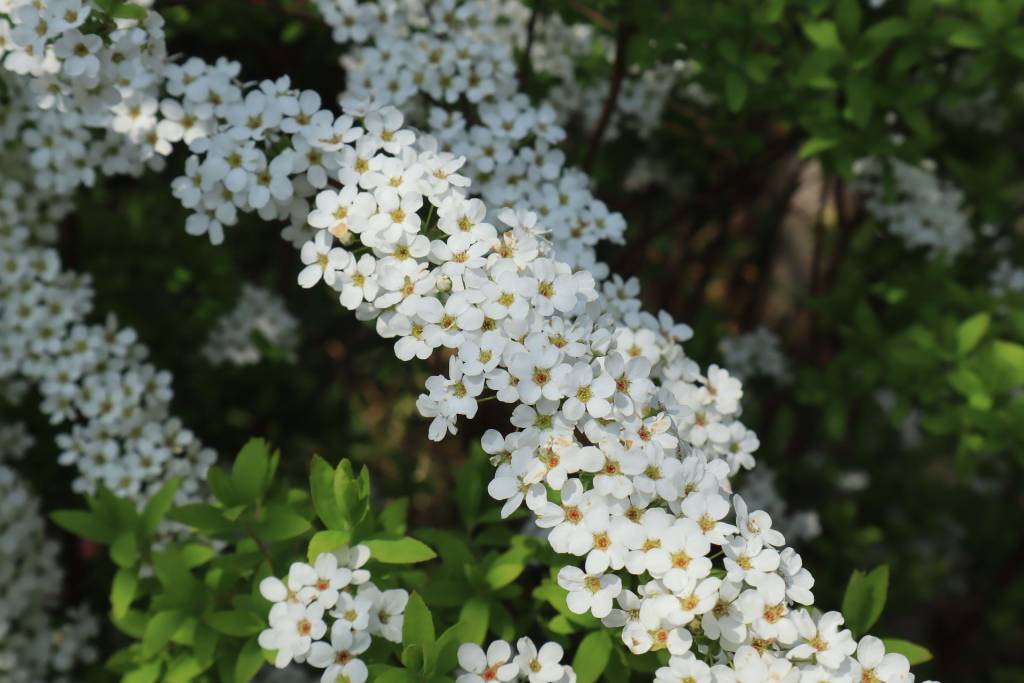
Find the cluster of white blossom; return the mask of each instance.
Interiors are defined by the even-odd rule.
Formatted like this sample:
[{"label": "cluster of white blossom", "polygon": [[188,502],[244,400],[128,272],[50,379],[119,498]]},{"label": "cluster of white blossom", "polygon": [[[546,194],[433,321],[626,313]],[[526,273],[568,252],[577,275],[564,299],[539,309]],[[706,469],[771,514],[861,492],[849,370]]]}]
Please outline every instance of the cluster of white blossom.
[{"label": "cluster of white blossom", "polygon": [[765,377],[781,384],[790,381],[791,377],[787,360],[782,351],[779,337],[768,328],[760,327],[751,332],[723,338],[718,346],[725,364],[733,375],[742,380],[747,380],[757,377]]},{"label": "cluster of white blossom", "polygon": [[[715,680],[759,680],[758,671],[779,679],[913,681],[906,657],[884,653],[880,641],[865,637],[857,646],[835,611],[823,615],[804,607],[812,602],[813,578],[764,512],[731,495],[730,475],[753,466],[757,440],[737,419],[742,388],[725,370],[713,365],[704,373],[678,345],[693,332],[665,315],[642,312],[635,281],[613,276],[597,282],[575,243],[586,239],[570,231],[566,238],[550,240],[552,212],[530,210],[517,191],[491,213],[483,200],[466,195],[471,181],[460,173],[467,163],[474,177],[488,151],[471,145],[474,128],[431,121],[438,138],[416,134],[395,107],[346,97],[341,115],[320,107],[319,95],[290,89],[287,78],[246,87],[235,81],[238,65],[220,62],[215,67],[191,58],[181,66],[164,65],[168,98],[159,106],[163,119],[176,121],[192,152],[184,175],[174,181],[174,192],[195,213],[186,228],[216,240],[239,209],[288,222],[297,238],[310,225],[314,238],[303,241],[300,285],[310,287],[322,281],[362,320],[374,320],[382,337],[397,339],[396,354],[402,359],[425,358],[443,347],[450,376],[432,376],[418,402],[422,414],[433,419],[429,435],[437,440],[454,431],[459,416],[473,417],[483,390],[514,406],[508,435],[490,431],[484,438],[496,475],[487,488],[507,516],[525,501],[557,551],[577,556],[583,567],[568,565],[558,572],[569,606],[576,613],[589,612],[622,632],[623,640],[634,653],[667,648],[674,658],[658,678],[700,668],[698,654],[715,657]],[[260,644],[284,653],[281,657],[312,656],[312,641],[327,634],[320,601],[289,600],[289,586],[266,588],[280,603]],[[506,141],[535,136],[535,150],[553,129],[524,97],[481,88],[479,117],[490,121],[491,144],[503,130]],[[506,185],[544,184],[551,149],[526,161],[525,175],[502,178]],[[55,47],[74,28],[49,35],[39,50],[65,80],[74,69]],[[587,225],[592,206],[567,203],[569,225]],[[465,156],[438,150],[445,134],[467,138]],[[484,20],[497,14],[467,11],[475,37],[493,34]],[[589,181],[579,173],[554,165],[562,179],[574,177],[583,192]],[[464,8],[488,8],[487,1],[450,4],[456,19]],[[435,41],[442,53],[458,40],[451,35]],[[493,45],[482,41],[476,48],[481,61]],[[552,186],[554,205],[561,206],[561,185]],[[691,627],[709,640],[695,646]],[[356,9],[354,24],[373,12]],[[496,159],[493,173],[514,162]],[[310,587],[300,575],[293,591]],[[377,51],[376,74],[385,53]]]},{"label": "cluster of white blossom", "polygon": [[956,186],[937,175],[933,163],[925,162],[917,166],[895,159],[885,166],[874,159],[862,159],[855,164],[856,189],[866,196],[865,209],[910,249],[925,248],[933,255],[953,260],[972,245],[975,239],[970,217],[965,211],[963,194]]},{"label": "cluster of white blossom", "polygon": [[291,661],[302,662],[323,670],[322,683],[341,681],[349,683],[365,683],[368,673],[367,665],[357,657],[369,648],[374,636],[396,643],[401,643],[405,609],[409,596],[404,589],[381,590],[371,580],[371,573],[363,567],[370,558],[370,550],[362,544],[318,555],[313,565],[297,562],[292,564],[286,578],[267,577],[260,584],[260,593],[273,604],[269,613],[269,627],[259,634],[259,645],[267,650],[276,651],[275,666],[284,669]]},{"label": "cluster of white blossom", "polygon": [[256,364],[262,360],[265,349],[268,345],[290,362],[294,362],[296,348],[298,344],[298,321],[288,310],[282,298],[267,289],[251,285],[244,285],[240,296],[234,308],[217,321],[202,349],[203,354],[213,365],[228,364],[239,366]]},{"label": "cluster of white blossom", "polygon": [[0,424],[0,462],[18,460],[22,459],[25,455],[35,444],[35,440],[23,422],[13,422],[6,424]]},{"label": "cluster of white blossom", "polygon": [[571,666],[562,664],[563,648],[556,642],[546,642],[539,649],[529,637],[522,637],[517,641],[515,655],[510,644],[503,640],[492,641],[485,649],[473,643],[465,643],[460,646],[457,655],[459,667],[456,683],[487,683],[492,682],[511,683],[575,683],[576,675]]},{"label": "cluster of white blossom", "polygon": [[[558,113],[558,121],[566,126],[573,117],[579,117],[586,129],[591,130],[596,126],[609,94],[610,86],[606,73],[600,78],[582,79],[576,70],[581,58],[596,53],[604,55],[610,72],[615,56],[615,45],[611,38],[594,30],[593,24],[568,24],[560,15],[552,13],[539,18],[535,27],[534,43],[531,47],[531,63],[535,71],[555,79],[547,98]],[[632,68],[624,77],[604,136],[605,140],[615,140],[625,129],[632,131],[641,138],[649,138],[660,125],[665,105],[686,70],[685,61],[669,64],[658,64],[646,69]],[[526,35],[522,27],[515,27],[519,37]]]},{"label": "cluster of white blossom", "polygon": [[432,133],[438,150],[468,159],[464,173],[474,179],[474,193],[493,210],[485,218],[492,223],[497,219],[493,209],[522,205],[533,207],[540,217],[562,260],[575,267],[585,267],[601,278],[608,269],[597,261],[593,246],[600,241],[621,242],[626,223],[620,214],[612,212],[589,190],[589,179],[579,170],[565,166],[566,156],[556,145],[565,137],[558,108],[566,103],[555,96],[535,106],[518,88],[515,46],[523,37],[530,12],[516,0],[492,0],[446,1],[429,6],[409,0],[387,3],[355,3],[344,0],[317,0],[318,9],[334,30],[334,39],[341,44],[354,43],[341,60],[347,75],[343,101],[372,102],[376,108],[391,104]]},{"label": "cluster of white blossom", "polygon": [[134,330],[119,327],[111,317],[105,324],[89,324],[86,319],[92,308],[93,290],[89,278],[62,269],[56,249],[31,245],[28,226],[45,219],[33,209],[24,187],[12,180],[0,186],[0,378],[25,378],[34,382],[42,398],[40,407],[54,425],[69,425],[69,430],[57,435],[61,463],[78,467],[73,490],[92,493],[100,482],[119,495],[144,501],[170,477],[182,477],[182,498],[195,494],[208,466],[216,459],[168,410],[171,397],[170,375],[146,362],[147,350],[137,342]]},{"label": "cluster of white blossom", "polygon": [[45,524],[37,498],[13,470],[0,463],[0,683],[68,683],[77,665],[94,661],[97,654],[91,643],[98,631],[98,624],[88,612],[63,605],[61,593],[64,581],[59,545],[46,536]]},{"label": "cluster of white blossom", "polygon": [[1002,297],[1007,295],[1024,293],[1024,268],[1014,265],[1013,261],[1008,258],[1002,258],[990,274],[990,289],[994,295]]}]

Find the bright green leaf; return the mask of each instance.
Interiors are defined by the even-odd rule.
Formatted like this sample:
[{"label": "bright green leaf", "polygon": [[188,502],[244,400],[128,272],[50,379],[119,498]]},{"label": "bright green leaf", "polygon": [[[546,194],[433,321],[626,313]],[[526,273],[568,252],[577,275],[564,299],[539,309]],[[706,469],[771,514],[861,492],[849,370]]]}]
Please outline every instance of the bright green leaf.
[{"label": "bright green leaf", "polygon": [[54,523],[73,534],[103,544],[110,544],[114,539],[115,531],[95,514],[84,510],[59,510],[54,512],[50,516]]},{"label": "bright green leaf", "polygon": [[427,545],[412,537],[392,540],[386,539],[369,540],[364,544],[369,547],[372,559],[382,563],[397,564],[409,564],[427,561],[436,557],[436,553]]},{"label": "bright green leaf", "polygon": [[415,592],[410,595],[405,611],[402,632],[402,642],[405,647],[417,646],[422,654],[424,671],[430,673],[436,656],[436,650],[435,646],[436,634],[432,616],[430,611],[419,594]]},{"label": "bright green leaf", "polygon": [[573,659],[572,666],[577,676],[577,683],[593,683],[598,680],[608,664],[612,647],[612,643],[607,630],[601,629],[587,635],[581,642]]},{"label": "bright green leaf", "polygon": [[218,632],[235,637],[246,637],[258,634],[266,625],[263,620],[251,613],[238,610],[227,610],[209,613],[203,616],[203,621]]},{"label": "bright green leaf", "polygon": [[168,610],[159,612],[152,616],[146,625],[142,641],[142,651],[145,656],[150,657],[160,652],[170,641],[172,636],[184,622],[187,616],[182,610]]},{"label": "bright green leaf", "polygon": [[153,661],[127,674],[121,678],[121,683],[153,683],[159,679],[162,669],[162,662],[158,661]]},{"label": "bright green leaf", "polygon": [[137,595],[138,585],[138,575],[134,569],[122,568],[115,575],[111,587],[110,599],[112,612],[115,619],[123,618]]},{"label": "bright green leaf", "polygon": [[889,569],[887,565],[882,565],[868,573],[853,571],[843,599],[842,610],[846,623],[857,637],[862,636],[875,624],[882,613],[886,602],[889,577]]},{"label": "bright green leaf", "polygon": [[806,36],[818,47],[824,49],[841,49],[842,46],[836,25],[832,20],[820,20],[818,21],[809,21],[803,24],[802,28]]},{"label": "bright green leaf", "polygon": [[236,662],[234,683],[247,683],[253,679],[264,664],[264,660],[261,649],[255,639],[249,639],[243,646]]},{"label": "bright green leaf", "polygon": [[959,354],[965,355],[974,350],[983,338],[990,325],[991,319],[990,313],[982,312],[972,316],[961,323],[958,327],[956,335],[957,337],[957,350]]},{"label": "bright green leaf", "polygon": [[283,541],[303,534],[313,528],[308,520],[284,506],[275,505],[269,507],[265,510],[263,519],[254,524],[254,532],[259,538],[269,541]]},{"label": "bright green leaf", "polygon": [[883,642],[887,652],[901,654],[907,658],[912,666],[924,663],[930,661],[933,657],[932,653],[924,647],[905,640],[892,638],[884,638]]},{"label": "bright green leaf", "polygon": [[179,478],[172,478],[165,483],[149,500],[144,507],[141,518],[142,522],[143,532],[148,536],[153,534],[162,520],[172,507],[180,482]]}]

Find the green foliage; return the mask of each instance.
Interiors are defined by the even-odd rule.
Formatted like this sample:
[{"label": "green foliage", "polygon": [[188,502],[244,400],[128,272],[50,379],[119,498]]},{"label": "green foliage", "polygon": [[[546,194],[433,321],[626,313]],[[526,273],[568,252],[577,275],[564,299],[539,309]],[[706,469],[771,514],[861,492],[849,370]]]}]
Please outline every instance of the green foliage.
[{"label": "green foliage", "polygon": [[[177,482],[169,482],[150,499],[139,514],[131,504],[102,489],[89,502],[88,510],[62,510],[52,513],[53,521],[71,532],[109,546],[109,556],[118,569],[113,578],[109,597],[111,622],[134,642],[115,653],[107,662],[107,670],[127,681],[189,681],[237,683],[249,682],[266,662],[255,638],[265,627],[269,606],[257,587],[265,576],[285,574],[290,563],[307,552],[310,558],[361,541],[371,546],[375,580],[386,586],[389,580],[386,564],[411,564],[436,557],[425,543],[404,535],[404,506],[392,506],[378,517],[371,512],[369,476],[365,468],[357,478],[347,460],[333,468],[317,455],[312,462],[309,491],[290,488],[275,478],[281,455],[260,438],[245,443],[228,472],[214,466],[208,473],[213,502],[174,506]],[[420,655],[433,667],[438,656],[430,615],[421,599],[415,596],[405,626],[415,631]],[[318,530],[310,522],[317,515],[328,529]]]}]

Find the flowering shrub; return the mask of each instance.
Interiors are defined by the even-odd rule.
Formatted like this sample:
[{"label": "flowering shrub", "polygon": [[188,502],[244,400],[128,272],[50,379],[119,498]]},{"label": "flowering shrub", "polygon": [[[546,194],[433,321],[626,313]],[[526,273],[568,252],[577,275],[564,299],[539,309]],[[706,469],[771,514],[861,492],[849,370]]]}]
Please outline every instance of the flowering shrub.
[{"label": "flowering shrub", "polygon": [[[49,421],[56,467],[22,456],[18,467],[71,481],[54,495],[52,521],[73,535],[109,602],[110,636],[96,639],[108,657],[93,675],[130,681],[248,681],[278,668],[327,681],[658,681],[912,681],[932,652],[908,639],[871,636],[889,600],[889,581],[913,581],[908,549],[879,542],[883,521],[865,520],[822,487],[788,502],[784,489],[816,473],[847,495],[905,468],[861,452],[900,435],[904,452],[954,474],[953,489],[985,486],[978,472],[1019,472],[1024,351],[1016,300],[1013,162],[995,151],[989,180],[1002,190],[985,196],[969,185],[966,170],[989,160],[944,144],[936,128],[970,126],[969,106],[991,107],[994,90],[1007,126],[1022,94],[1005,62],[1020,59],[1022,2],[864,7],[859,1],[745,3],[523,3],[518,0],[252,2],[235,21],[214,3],[159,8],[109,0],[0,1],[3,173],[0,195],[0,376],[10,397]],[[252,61],[229,59],[237,32],[283,19],[280,63],[243,44]],[[54,674],[92,660],[87,619],[78,636]],[[822,588],[804,552],[847,562]],[[250,439],[227,469],[215,463],[252,432],[282,443],[286,456]],[[695,312],[675,295],[690,290],[705,300],[689,326],[668,311]],[[148,264],[125,244],[156,239],[161,256]],[[678,268],[694,244],[707,250],[692,272]],[[676,154],[663,137],[694,138],[702,142]],[[29,433],[11,428],[11,453],[21,455]],[[880,517],[917,511],[886,499]],[[736,125],[738,119],[769,121],[762,134]],[[155,283],[159,292],[140,310],[138,292]],[[285,241],[269,251],[266,228],[269,222]],[[706,193],[718,176],[729,178],[729,192]],[[36,675],[15,660],[13,681]],[[937,458],[930,439],[956,444]],[[115,214],[124,236],[103,234]],[[186,385],[173,405],[172,373]],[[808,258],[778,256],[783,243]],[[154,231],[155,219],[184,229]],[[758,449],[774,466],[755,468]]]}]

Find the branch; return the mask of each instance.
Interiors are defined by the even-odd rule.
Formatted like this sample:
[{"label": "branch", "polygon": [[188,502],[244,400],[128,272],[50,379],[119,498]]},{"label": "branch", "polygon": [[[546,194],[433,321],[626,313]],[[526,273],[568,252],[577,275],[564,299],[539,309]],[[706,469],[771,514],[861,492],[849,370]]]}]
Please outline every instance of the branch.
[{"label": "branch", "polygon": [[605,99],[597,124],[590,141],[583,166],[583,170],[589,173],[596,158],[597,151],[614,111],[625,74],[626,64],[626,55],[629,38],[632,31],[632,25],[623,20],[619,25],[616,34],[615,56],[608,93]]},{"label": "branch", "polygon": [[530,76],[532,67],[531,58],[532,47],[535,39],[536,26],[539,15],[539,1],[532,11],[527,26],[527,31],[526,40],[520,64],[518,76],[519,86],[521,91],[525,90]]},{"label": "branch", "polygon": [[610,31],[614,28],[614,23],[605,16],[599,12],[577,0],[571,0],[570,5],[578,12],[595,24],[604,29]]}]

